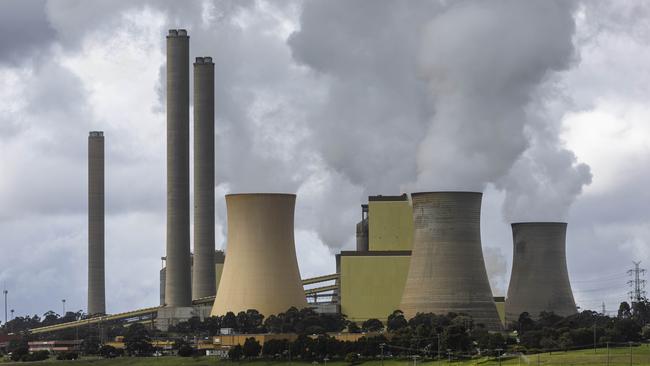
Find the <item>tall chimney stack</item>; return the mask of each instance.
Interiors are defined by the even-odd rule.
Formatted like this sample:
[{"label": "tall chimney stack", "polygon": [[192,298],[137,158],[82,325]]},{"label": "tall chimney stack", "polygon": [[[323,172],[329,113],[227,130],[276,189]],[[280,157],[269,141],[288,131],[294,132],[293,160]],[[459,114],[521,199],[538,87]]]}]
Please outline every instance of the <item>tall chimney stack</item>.
[{"label": "tall chimney stack", "polygon": [[193,299],[216,295],[215,264],[215,204],[214,199],[215,191],[214,187],[215,183],[214,112],[214,64],[211,57],[197,57],[194,64],[194,187],[194,248],[192,286],[192,295]]},{"label": "tall chimney stack", "polygon": [[166,72],[167,82],[167,222],[166,248],[167,266],[166,277],[165,300],[166,305],[172,307],[183,307],[191,305],[190,225],[189,218],[190,213],[189,198],[189,37],[184,29],[172,30],[167,34],[167,68]]},{"label": "tall chimney stack", "polygon": [[88,141],[88,300],[87,313],[90,315],[105,314],[105,276],[104,245],[104,141],[103,132],[99,131],[90,131]]}]

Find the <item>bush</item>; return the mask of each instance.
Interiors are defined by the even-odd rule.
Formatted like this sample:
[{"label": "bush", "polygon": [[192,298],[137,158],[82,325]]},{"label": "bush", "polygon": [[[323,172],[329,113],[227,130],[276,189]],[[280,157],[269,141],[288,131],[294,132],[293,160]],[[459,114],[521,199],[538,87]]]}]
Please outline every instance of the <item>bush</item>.
[{"label": "bush", "polygon": [[19,347],[12,350],[10,359],[13,361],[21,361],[24,356],[29,355],[29,349],[26,347]]},{"label": "bush", "polygon": [[261,345],[260,344],[255,338],[251,337],[250,337],[245,340],[242,350],[244,356],[248,358],[254,358],[259,356],[262,349]]},{"label": "bush", "polygon": [[356,365],[361,363],[360,360],[360,358],[358,354],[354,352],[351,352],[346,355],[344,360],[350,364],[351,365]]},{"label": "bush", "polygon": [[191,346],[187,344],[182,344],[178,349],[178,356],[185,357],[189,357],[193,355],[194,354],[194,350]]},{"label": "bush", "polygon": [[24,354],[20,359],[21,361],[26,362],[37,361],[41,361],[45,360],[49,358],[49,352],[45,350],[41,351],[39,351],[31,353]]},{"label": "bush", "polygon": [[118,351],[115,347],[108,345],[102,345],[104,346],[100,347],[98,352],[102,357],[107,358],[113,358],[118,356],[119,355]]},{"label": "bush", "polygon": [[74,360],[78,359],[79,356],[77,352],[72,351],[68,351],[68,352],[59,353],[57,356],[57,360]]},{"label": "bush", "polygon": [[243,353],[243,349],[241,345],[237,345],[233,347],[228,351],[228,358],[232,361],[237,361],[242,358]]}]

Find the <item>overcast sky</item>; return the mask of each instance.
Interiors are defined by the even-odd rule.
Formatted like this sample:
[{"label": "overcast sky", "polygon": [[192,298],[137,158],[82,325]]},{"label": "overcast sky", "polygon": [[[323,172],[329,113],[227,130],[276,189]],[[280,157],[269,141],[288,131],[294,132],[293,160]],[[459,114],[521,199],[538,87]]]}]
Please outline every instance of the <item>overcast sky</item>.
[{"label": "overcast sky", "polygon": [[494,295],[506,294],[512,259],[511,222],[537,220],[568,221],[567,261],[576,300],[581,308],[614,310],[627,297],[626,272],[635,260],[650,268],[650,45],[650,3],[644,0],[579,2],[539,0],[446,1],[322,0],[303,1],[1,0],[0,7],[0,284],[9,290],[9,306],[19,315],[61,311],[61,299],[67,299],[67,310],[86,309],[87,248],[87,136],[89,130],[104,130],[106,138],[106,271],[107,311],[112,313],[158,304],[158,275],[165,246],[165,35],[169,28],[188,28],[191,56],[212,56],[215,62],[216,110],[217,248],[225,248],[225,193],[266,191],[297,193],[296,244],[302,277],[334,272],[334,253],[354,247],[355,222],[368,195],[453,189],[483,191],[482,232],[483,249]]}]

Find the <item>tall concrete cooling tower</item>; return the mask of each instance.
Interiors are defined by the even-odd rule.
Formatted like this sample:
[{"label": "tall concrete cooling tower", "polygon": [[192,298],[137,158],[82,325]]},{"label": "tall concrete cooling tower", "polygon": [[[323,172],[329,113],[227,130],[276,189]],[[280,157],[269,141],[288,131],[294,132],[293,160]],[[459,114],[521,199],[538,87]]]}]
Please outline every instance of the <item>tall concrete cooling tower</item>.
[{"label": "tall concrete cooling tower", "polygon": [[414,239],[410,265],[400,307],[408,318],[420,313],[446,314],[450,312],[463,313],[472,316],[476,324],[483,324],[490,330],[501,330],[502,326],[496,308],[487,275],[482,251],[480,233],[480,214],[482,194],[474,192],[429,192],[412,194],[414,230]]},{"label": "tall concrete cooling tower", "polygon": [[215,182],[214,111],[214,64],[211,57],[197,57],[194,64],[194,223],[194,249],[192,285],[192,297],[196,299],[215,295],[216,291],[215,278],[215,211],[214,186]]},{"label": "tall concrete cooling tower", "polygon": [[266,316],[286,311],[290,307],[303,308],[307,306],[296,257],[294,238],[294,211],[296,195],[290,194],[234,194],[226,196],[228,227],[227,253],[221,279],[211,314],[222,315],[229,311],[237,312],[255,309]]},{"label": "tall concrete cooling tower", "polygon": [[88,302],[87,313],[90,315],[105,314],[105,292],[104,225],[104,139],[102,131],[90,131],[88,141]]},{"label": "tall concrete cooling tower", "polygon": [[505,306],[506,324],[517,321],[522,312],[528,312],[531,317],[536,319],[542,311],[553,312],[559,316],[574,315],[577,311],[568,275],[565,248],[567,223],[545,222],[512,223],[513,241],[513,266]]},{"label": "tall concrete cooling tower", "polygon": [[167,68],[166,72],[167,86],[167,218],[166,252],[167,262],[165,297],[166,306],[191,306],[190,238],[189,169],[189,37],[184,29],[178,30],[169,30],[167,37]]}]

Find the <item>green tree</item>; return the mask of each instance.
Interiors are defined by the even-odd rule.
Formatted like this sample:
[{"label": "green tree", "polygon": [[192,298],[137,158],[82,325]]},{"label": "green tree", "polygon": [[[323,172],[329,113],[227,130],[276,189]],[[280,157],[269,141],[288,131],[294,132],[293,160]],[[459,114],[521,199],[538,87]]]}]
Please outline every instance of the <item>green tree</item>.
[{"label": "green tree", "polygon": [[242,351],[243,351],[243,355],[248,358],[255,358],[259,356],[262,349],[261,345],[260,344],[255,338],[251,337],[250,337],[245,340]]},{"label": "green tree", "polygon": [[105,358],[113,358],[118,356],[118,351],[115,347],[108,345],[104,345],[99,348],[98,354]]},{"label": "green tree", "polygon": [[153,354],[154,348],[151,343],[151,340],[149,332],[143,324],[136,323],[129,326],[124,337],[125,349],[128,354],[132,356],[149,356]]},{"label": "green tree", "polygon": [[362,330],[361,329],[357,324],[356,322],[350,321],[347,327],[349,333],[361,333]]},{"label": "green tree", "polygon": [[237,316],[232,312],[227,312],[223,317],[221,321],[221,324],[222,328],[229,328],[236,329],[237,327]]},{"label": "green tree", "polygon": [[371,332],[375,332],[383,330],[384,326],[382,322],[380,320],[373,318],[367,320],[362,323],[362,328],[364,331]]},{"label": "green tree", "polygon": [[228,358],[232,361],[237,361],[241,359],[243,355],[243,350],[242,346],[238,344],[231,348],[228,352]]},{"label": "green tree", "polygon": [[630,318],[631,316],[631,308],[629,304],[625,301],[620,303],[618,311],[618,314],[617,314],[619,318]]},{"label": "green tree", "polygon": [[390,331],[395,331],[403,328],[408,326],[408,323],[404,316],[403,312],[400,310],[395,310],[388,316],[387,323],[387,329]]}]

